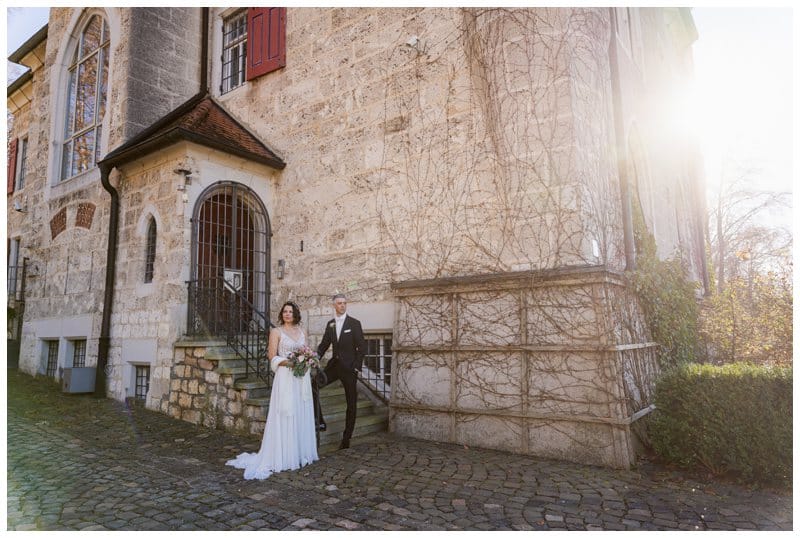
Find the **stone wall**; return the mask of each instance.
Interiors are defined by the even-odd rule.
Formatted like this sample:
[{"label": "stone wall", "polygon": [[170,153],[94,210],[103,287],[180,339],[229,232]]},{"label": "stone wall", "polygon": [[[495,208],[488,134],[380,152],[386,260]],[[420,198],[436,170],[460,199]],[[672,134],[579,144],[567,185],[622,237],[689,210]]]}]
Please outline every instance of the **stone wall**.
[{"label": "stone wall", "polygon": [[130,7],[130,22],[126,37],[130,42],[124,58],[126,75],[124,79],[126,100],[124,105],[125,131],[124,136],[127,140],[174,109],[200,90],[201,24],[201,9],[193,7]]},{"label": "stone wall", "polygon": [[245,393],[234,388],[232,375],[219,374],[217,361],[207,359],[207,346],[186,344],[175,346],[175,354],[170,379],[170,390],[160,398],[159,407],[160,411],[174,418],[211,428],[216,428],[250,433],[251,422],[245,411]]},{"label": "stone wall", "polygon": [[[235,182],[247,186],[264,202],[268,212],[273,212],[273,187],[275,170],[190,143],[183,142],[121,167],[119,185],[121,211],[116,279],[109,359],[113,372],[109,377],[110,394],[122,400],[126,389],[132,390],[132,364],[150,364],[150,389],[147,406],[156,409],[164,395],[169,392],[174,363],[174,344],[186,333],[188,293],[187,282],[191,277],[192,227],[191,219],[200,196],[209,187],[221,181]],[[152,283],[144,283],[147,223],[154,217],[157,224],[156,259]],[[191,174],[188,181],[177,169],[189,170]]]},{"label": "stone wall", "polygon": [[[604,90],[608,83],[606,11],[573,9],[465,10],[456,8],[346,9],[289,8],[287,16],[287,66],[218,97],[219,101],[286,159],[277,187],[273,250],[286,260],[285,277],[273,294],[273,309],[289,296],[308,309],[311,315],[324,317],[332,292],[348,292],[352,302],[390,302],[389,281],[595,263],[619,267],[620,220],[615,220],[614,155],[602,141],[609,138],[610,98]],[[217,92],[219,73],[217,50],[223,9],[212,10],[212,91]],[[578,150],[578,132],[585,128],[594,147]],[[593,177],[602,188],[583,187]]]},{"label": "stone wall", "polygon": [[626,291],[624,278],[601,267],[397,283],[394,287],[399,315],[393,342],[394,356],[390,427],[397,434],[622,468],[633,464],[635,441],[631,428],[635,413],[646,410],[651,402],[653,381],[657,372],[654,344],[649,342],[635,298]]}]

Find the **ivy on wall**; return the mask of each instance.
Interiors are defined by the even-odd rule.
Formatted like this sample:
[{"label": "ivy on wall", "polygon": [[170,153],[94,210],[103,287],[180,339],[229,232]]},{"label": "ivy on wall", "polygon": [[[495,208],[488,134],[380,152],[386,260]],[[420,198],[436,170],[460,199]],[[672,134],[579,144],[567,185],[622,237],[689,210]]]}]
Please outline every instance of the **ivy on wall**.
[{"label": "ivy on wall", "polygon": [[647,229],[640,211],[634,211],[634,237],[637,255],[637,268],[631,275],[631,280],[644,312],[653,340],[661,345],[658,357],[661,368],[667,368],[695,360],[698,348],[698,320],[699,310],[696,296],[697,284],[687,279],[688,271],[680,255],[662,261],[657,256],[655,239]]}]

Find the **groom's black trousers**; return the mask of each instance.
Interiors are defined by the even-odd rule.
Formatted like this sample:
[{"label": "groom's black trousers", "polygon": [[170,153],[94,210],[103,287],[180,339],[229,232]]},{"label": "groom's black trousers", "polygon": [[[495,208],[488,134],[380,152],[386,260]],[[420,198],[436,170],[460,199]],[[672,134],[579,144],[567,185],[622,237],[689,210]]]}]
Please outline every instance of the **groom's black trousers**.
[{"label": "groom's black trousers", "polygon": [[357,402],[357,387],[356,389],[357,377],[355,371],[341,366],[338,360],[331,360],[324,369],[325,382],[323,384],[318,381],[322,381],[315,376],[312,381],[312,389],[314,404],[315,422],[318,424],[324,422],[319,396],[319,389],[338,379],[343,385],[347,404],[345,428],[342,439],[347,440],[351,439],[355,426]]}]

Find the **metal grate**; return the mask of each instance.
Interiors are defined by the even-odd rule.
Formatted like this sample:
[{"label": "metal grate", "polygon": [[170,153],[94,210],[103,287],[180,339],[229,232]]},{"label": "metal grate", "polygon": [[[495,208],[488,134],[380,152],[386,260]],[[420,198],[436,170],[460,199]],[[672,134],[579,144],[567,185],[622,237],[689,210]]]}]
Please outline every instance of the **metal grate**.
[{"label": "metal grate", "polygon": [[366,345],[366,350],[365,357],[361,372],[361,380],[367,384],[380,398],[387,402],[390,396],[391,382],[392,340],[392,335],[365,335]]},{"label": "metal grate", "polygon": [[[189,334],[226,335],[232,317],[238,318],[241,324],[240,330],[246,329],[252,323],[263,325],[262,317],[268,319],[269,291],[269,249],[270,237],[269,220],[263,205],[254,193],[244,185],[225,183],[210,188],[199,200],[193,220],[193,262],[192,279],[195,283],[195,298],[203,304],[203,308],[190,311]],[[233,295],[240,295],[244,301],[233,300]]]},{"label": "metal grate", "polygon": [[21,148],[19,154],[19,173],[17,174],[15,190],[19,191],[24,188],[25,179],[27,164],[27,156],[28,138],[21,139]]},{"label": "metal grate", "polygon": [[145,272],[144,283],[150,283],[153,281],[155,257],[156,251],[157,228],[155,219],[151,218],[147,230],[146,249]]},{"label": "metal grate", "polygon": [[48,352],[46,370],[46,375],[49,377],[56,377],[58,358],[59,341],[57,340],[47,341],[48,348]]},{"label": "metal grate", "polygon": [[86,340],[75,340],[73,343],[73,361],[72,363],[73,367],[85,367],[86,349]]},{"label": "metal grate", "polygon": [[135,400],[145,400],[149,389],[150,367],[149,365],[135,365]]},{"label": "metal grate", "polygon": [[221,92],[226,93],[244,83],[245,79],[246,46],[247,38],[247,11],[242,11],[224,20],[223,34],[222,79]]}]

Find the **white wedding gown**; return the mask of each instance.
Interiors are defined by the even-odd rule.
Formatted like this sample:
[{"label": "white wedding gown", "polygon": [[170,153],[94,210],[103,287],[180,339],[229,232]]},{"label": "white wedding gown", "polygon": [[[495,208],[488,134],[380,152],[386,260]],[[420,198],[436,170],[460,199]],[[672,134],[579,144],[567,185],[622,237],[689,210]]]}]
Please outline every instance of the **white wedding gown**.
[{"label": "white wedding gown", "polygon": [[310,375],[308,371],[301,379],[295,376],[290,368],[276,366],[292,352],[305,344],[305,336],[301,333],[300,341],[296,342],[280,329],[281,333],[278,349],[278,356],[271,359],[271,366],[274,376],[267,419],[259,453],[243,453],[225,464],[244,470],[244,479],[264,479],[279,471],[294,470],[318,460]]}]

